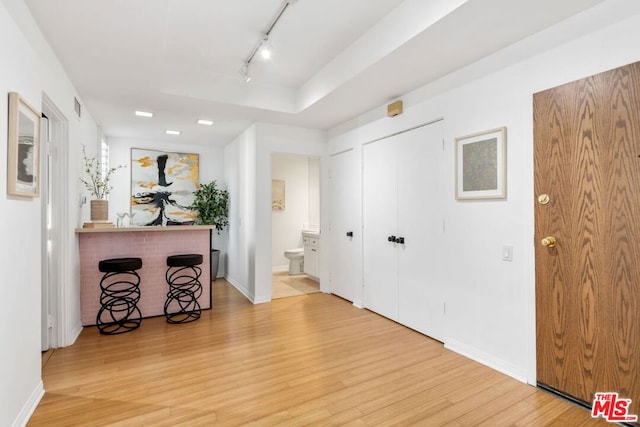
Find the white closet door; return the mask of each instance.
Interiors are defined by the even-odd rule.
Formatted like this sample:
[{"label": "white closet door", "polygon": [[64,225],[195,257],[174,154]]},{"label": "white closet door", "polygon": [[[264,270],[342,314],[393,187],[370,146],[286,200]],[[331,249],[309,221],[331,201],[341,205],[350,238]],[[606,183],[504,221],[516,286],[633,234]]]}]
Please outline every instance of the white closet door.
[{"label": "white closet door", "polygon": [[443,137],[442,122],[438,122],[398,136],[398,210],[399,236],[405,237],[405,244],[399,246],[399,322],[432,337],[442,341],[444,337],[444,301],[440,255],[442,251],[443,233],[443,199],[442,176],[443,154],[442,141]]},{"label": "white closet door", "polygon": [[[331,217],[330,237],[331,241],[330,266],[330,292],[350,301],[354,301],[356,286],[361,285],[359,278],[360,261],[359,252],[361,241],[361,230],[357,225],[359,221],[359,191],[358,187],[360,170],[354,150],[352,149],[330,157],[330,171]],[[352,233],[353,237],[346,234]]]},{"label": "white closet door", "polygon": [[395,243],[387,241],[389,236],[397,236],[397,150],[394,137],[363,145],[363,255],[364,307],[391,319],[398,321],[398,280],[397,273],[398,251]]}]

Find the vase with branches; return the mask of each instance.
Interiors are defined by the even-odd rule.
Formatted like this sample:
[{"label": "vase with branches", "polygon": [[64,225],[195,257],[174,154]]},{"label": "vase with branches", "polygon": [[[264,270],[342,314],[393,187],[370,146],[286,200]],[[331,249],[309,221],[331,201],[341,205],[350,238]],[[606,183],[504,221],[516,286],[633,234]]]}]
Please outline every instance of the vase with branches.
[{"label": "vase with branches", "polygon": [[97,156],[89,157],[86,152],[86,147],[82,144],[82,150],[84,165],[84,172],[86,178],[81,177],[80,180],[88,191],[94,198],[91,202],[91,221],[106,221],[108,218],[108,206],[107,197],[113,188],[110,181],[115,171],[121,168],[125,168],[126,164],[108,168],[104,171],[100,166]]},{"label": "vase with branches", "polygon": [[115,171],[121,168],[126,168],[126,165],[121,165],[109,168],[104,173],[100,166],[96,156],[89,158],[86,152],[86,147],[82,144],[82,149],[84,164],[84,172],[88,177],[88,179],[80,178],[81,181],[85,186],[89,193],[97,199],[106,199],[110,192],[113,188],[110,183],[111,177]]}]

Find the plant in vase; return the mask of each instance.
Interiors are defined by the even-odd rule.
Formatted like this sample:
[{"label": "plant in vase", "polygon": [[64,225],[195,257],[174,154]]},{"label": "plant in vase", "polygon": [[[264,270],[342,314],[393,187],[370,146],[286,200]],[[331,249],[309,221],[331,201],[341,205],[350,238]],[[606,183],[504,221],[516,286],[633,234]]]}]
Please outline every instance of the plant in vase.
[{"label": "plant in vase", "polygon": [[[215,180],[207,184],[201,184],[194,193],[194,201],[190,208],[198,213],[197,224],[213,225],[219,235],[221,230],[228,225],[229,192],[218,188]],[[214,281],[217,275],[219,260],[219,250],[212,249],[211,260],[211,276]]]},{"label": "plant in vase", "polygon": [[96,157],[87,157],[86,148],[83,144],[82,149],[84,164],[84,172],[88,177],[88,179],[80,178],[85,187],[94,198],[90,201],[91,205],[91,221],[108,221],[108,204],[107,197],[112,189],[110,180],[114,172],[118,169],[127,167],[125,165],[121,165],[107,169],[105,174],[100,166]]}]

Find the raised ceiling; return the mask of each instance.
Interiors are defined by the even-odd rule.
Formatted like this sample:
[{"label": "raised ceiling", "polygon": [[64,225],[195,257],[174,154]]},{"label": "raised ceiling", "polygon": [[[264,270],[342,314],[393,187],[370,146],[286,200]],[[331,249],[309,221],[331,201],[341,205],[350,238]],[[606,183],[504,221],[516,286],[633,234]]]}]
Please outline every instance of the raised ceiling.
[{"label": "raised ceiling", "polygon": [[[240,74],[240,68],[284,3],[280,0],[121,0],[99,1],[75,0],[25,0],[40,27],[68,73],[84,103],[108,137],[179,141],[192,144],[223,146],[256,121],[329,129],[560,21],[603,1],[599,0],[305,0],[292,1],[270,36],[274,56],[267,63],[256,56],[251,65],[252,82],[246,83]],[[152,120],[133,116],[135,108],[153,111],[156,115]],[[197,118],[211,119],[216,123],[211,128],[195,124]],[[164,135],[164,129],[177,129],[183,132],[179,137]]]}]

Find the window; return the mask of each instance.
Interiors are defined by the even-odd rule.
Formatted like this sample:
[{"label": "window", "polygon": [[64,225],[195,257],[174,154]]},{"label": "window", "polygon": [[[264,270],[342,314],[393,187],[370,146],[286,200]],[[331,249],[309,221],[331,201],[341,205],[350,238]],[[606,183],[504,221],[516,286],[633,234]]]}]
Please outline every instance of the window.
[{"label": "window", "polygon": [[108,173],[109,167],[109,147],[104,137],[101,137],[100,152],[100,170],[103,177]]}]

